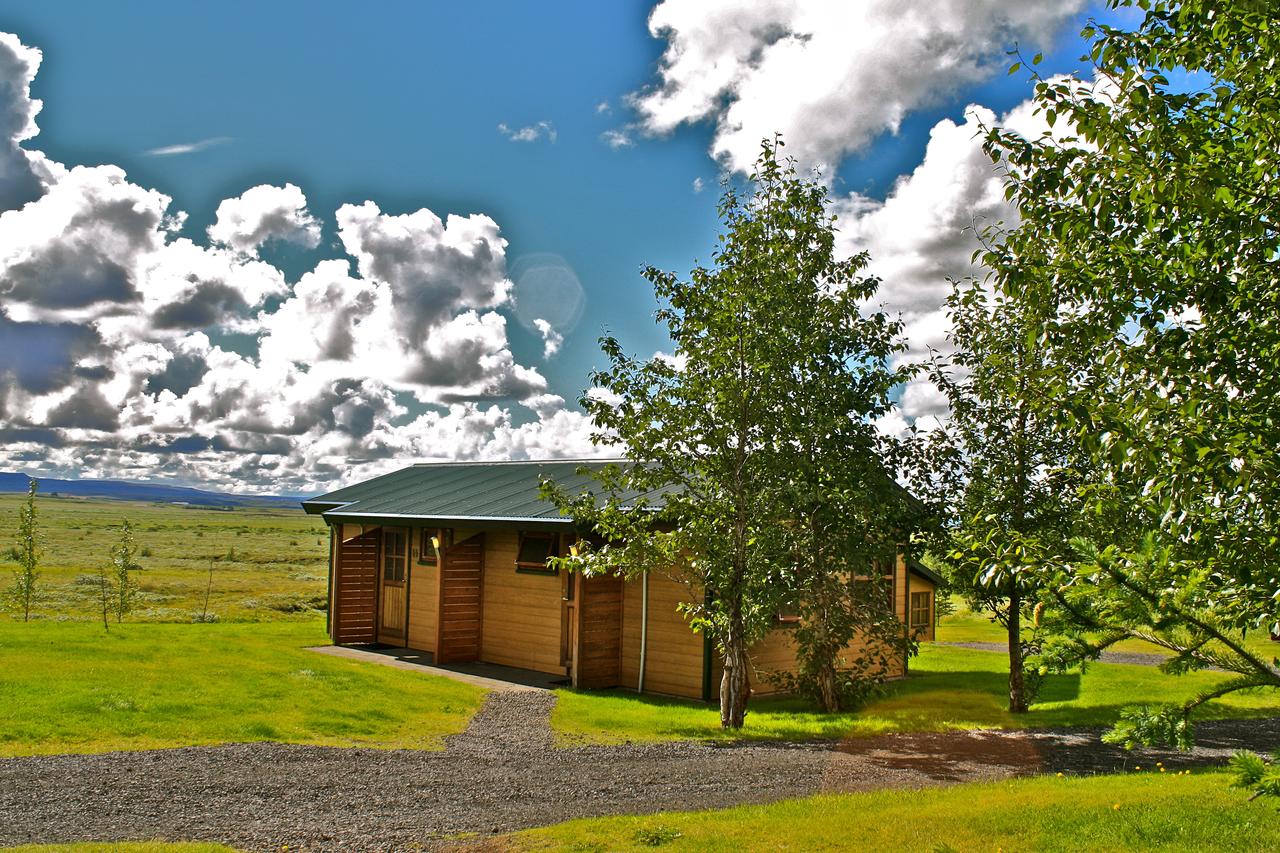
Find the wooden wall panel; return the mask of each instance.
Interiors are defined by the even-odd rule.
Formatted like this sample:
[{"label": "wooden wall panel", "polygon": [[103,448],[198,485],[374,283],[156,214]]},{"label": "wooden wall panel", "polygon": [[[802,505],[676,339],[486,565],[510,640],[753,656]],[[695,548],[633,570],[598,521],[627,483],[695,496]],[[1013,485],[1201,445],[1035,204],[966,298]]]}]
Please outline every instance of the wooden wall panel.
[{"label": "wooden wall panel", "polygon": [[490,531],[486,536],[486,574],[484,588],[483,661],[551,673],[565,673],[565,668],[561,662],[561,635],[562,627],[561,578],[556,575],[517,573],[514,568],[519,534],[515,531]]},{"label": "wooden wall panel", "polygon": [[334,611],[332,640],[335,644],[372,643],[376,638],[376,599],[379,573],[380,529],[374,528],[367,533],[357,534],[351,525],[345,525],[340,536],[345,538],[338,544],[332,602]]},{"label": "wooden wall panel", "polygon": [[[645,692],[699,699],[702,694],[703,637],[691,630],[683,615],[676,611],[677,604],[688,599],[691,593],[686,585],[659,573],[651,573],[649,581],[648,639],[646,659]],[[623,593],[621,686],[634,690],[638,686],[642,581],[638,578],[625,582]]]},{"label": "wooden wall panel", "polygon": [[439,569],[433,565],[418,565],[416,561],[410,566],[411,577],[409,587],[409,634],[407,644],[412,649],[434,652],[436,648],[436,641],[438,626],[438,605]]},{"label": "wooden wall panel", "polygon": [[467,662],[481,659],[481,630],[483,615],[483,592],[485,584],[485,537],[479,536],[447,548],[444,554],[444,562],[439,572],[439,616],[435,654],[436,663]]}]

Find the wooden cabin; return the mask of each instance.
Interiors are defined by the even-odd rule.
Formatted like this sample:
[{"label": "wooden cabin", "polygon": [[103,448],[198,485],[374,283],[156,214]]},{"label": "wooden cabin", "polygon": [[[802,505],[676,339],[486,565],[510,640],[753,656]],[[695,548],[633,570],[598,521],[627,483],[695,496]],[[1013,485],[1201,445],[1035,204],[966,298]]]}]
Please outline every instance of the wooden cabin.
[{"label": "wooden cabin", "polygon": [[[576,535],[575,523],[539,497],[539,480],[548,476],[570,489],[589,489],[593,481],[577,470],[606,463],[558,462],[423,463],[305,501],[304,510],[324,517],[331,535],[328,630],[334,644],[382,644],[430,653],[435,664],[485,662],[564,676],[573,686],[591,688],[622,687],[644,692],[710,700],[718,694],[719,665],[709,641],[691,630],[677,606],[700,593],[681,581],[654,571],[640,578],[587,577],[547,568],[548,557],[563,554]],[[933,639],[937,576],[922,566],[899,557],[892,576],[892,600],[905,628],[924,639]],[[794,647],[787,619],[780,617],[778,627],[751,650],[754,692],[773,692],[766,675],[794,667]],[[905,675],[907,663],[901,652],[891,677]]]}]

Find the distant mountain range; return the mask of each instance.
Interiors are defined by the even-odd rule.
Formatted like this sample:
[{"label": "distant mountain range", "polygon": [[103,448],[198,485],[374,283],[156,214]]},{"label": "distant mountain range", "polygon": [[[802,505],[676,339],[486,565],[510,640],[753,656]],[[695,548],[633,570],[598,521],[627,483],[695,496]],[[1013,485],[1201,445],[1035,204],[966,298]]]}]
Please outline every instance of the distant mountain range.
[{"label": "distant mountain range", "polygon": [[[45,495],[56,494],[69,496],[186,504],[196,506],[230,508],[239,507],[266,507],[300,509],[301,497],[279,496],[236,495],[175,486],[129,481],[84,479],[80,480],[55,479],[37,476],[39,493]],[[26,493],[30,475],[23,473],[0,472],[0,493]]]}]

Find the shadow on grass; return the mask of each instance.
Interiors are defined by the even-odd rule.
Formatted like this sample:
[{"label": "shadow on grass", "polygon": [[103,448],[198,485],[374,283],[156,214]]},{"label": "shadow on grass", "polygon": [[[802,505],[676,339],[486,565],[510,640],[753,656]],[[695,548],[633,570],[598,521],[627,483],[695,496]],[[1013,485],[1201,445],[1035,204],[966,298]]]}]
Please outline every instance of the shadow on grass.
[{"label": "shadow on grass", "polygon": [[[758,697],[750,701],[745,729],[731,734],[720,729],[718,707],[694,701],[637,694],[621,690],[589,691],[561,690],[552,722],[560,744],[645,742],[672,740],[826,741],[889,734],[981,729],[1101,728],[1115,724],[1124,709],[1143,704],[1177,704],[1221,680],[1217,674],[1202,673],[1173,678],[1148,667],[1098,664],[1085,673],[1048,675],[1030,712],[1016,715],[1007,712],[1007,676],[998,657],[985,652],[951,648],[924,648],[909,677],[885,685],[883,693],[861,709],[831,714],[820,711],[814,704],[798,697]],[[1207,704],[1196,715],[1198,719],[1248,718],[1280,714],[1280,704],[1266,696],[1250,697],[1242,694]]]}]

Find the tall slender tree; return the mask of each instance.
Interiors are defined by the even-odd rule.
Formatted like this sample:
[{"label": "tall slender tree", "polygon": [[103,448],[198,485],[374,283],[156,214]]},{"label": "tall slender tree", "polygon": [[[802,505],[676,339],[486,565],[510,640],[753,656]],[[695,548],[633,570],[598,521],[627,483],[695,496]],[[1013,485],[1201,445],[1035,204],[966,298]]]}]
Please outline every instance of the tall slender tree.
[{"label": "tall slender tree", "polygon": [[1028,657],[1041,649],[1028,623],[1035,623],[1038,565],[1066,554],[1078,506],[1079,469],[1073,468],[1075,442],[1063,426],[1054,380],[1059,365],[1049,363],[1050,354],[1039,337],[1036,308],[994,292],[979,280],[957,281],[947,302],[954,354],[932,366],[931,377],[950,404],[950,418],[929,436],[926,470],[932,478],[929,489],[940,497],[950,518],[942,548],[953,585],[976,610],[984,611],[1006,631],[1009,660],[1008,707],[1011,713],[1026,713],[1039,685],[1038,664],[1028,664]]},{"label": "tall slender tree", "polygon": [[14,570],[7,596],[15,609],[21,611],[24,621],[30,621],[32,607],[38,594],[40,547],[40,534],[38,526],[36,508],[37,480],[30,479],[26,501],[20,506],[17,536],[17,546],[18,568]]},{"label": "tall slender tree", "polygon": [[111,607],[118,623],[132,610],[138,592],[137,583],[133,576],[134,572],[142,568],[136,559],[138,550],[130,522],[125,518],[121,525],[119,541],[111,548],[110,560],[114,597]]},{"label": "tall slender tree", "polygon": [[1042,319],[1036,334],[1049,351],[1087,351],[1095,366],[1084,382],[1066,373],[1058,378],[1057,396],[1101,475],[1087,493],[1093,516],[1105,520],[1076,542],[1073,555],[1044,574],[1055,607],[1091,630],[1091,640],[1056,650],[1062,664],[1130,636],[1168,648],[1172,673],[1214,666],[1236,676],[1179,707],[1134,709],[1113,736],[1127,743],[1191,742],[1190,713],[1204,701],[1234,690],[1280,686],[1280,658],[1245,642],[1246,635],[1280,631],[1280,328],[1280,105],[1280,6],[1261,0],[1224,3],[1207,0],[1112,0],[1111,6],[1141,6],[1141,19],[1132,27],[1089,26],[1095,81],[1037,80],[1036,106],[1057,132],[1036,140],[997,128],[985,140],[989,152],[1007,170],[1008,194],[1019,209],[1020,225],[985,256],[1003,295],[1035,306]]},{"label": "tall slender tree", "polygon": [[841,498],[841,489],[873,467],[874,440],[865,419],[882,411],[897,374],[884,365],[895,346],[896,325],[881,315],[861,318],[856,302],[874,292],[875,281],[858,275],[867,258],[835,259],[832,222],[821,183],[798,176],[792,163],[780,160],[777,140],[765,143],[747,194],[727,185],[718,206],[724,226],[711,268],[696,266],[688,279],[650,267],[643,272],[665,305],[658,313],[674,345],[674,354],[645,360],[628,356],[613,336],[600,341],[611,366],[592,375],[594,387],[581,400],[595,422],[597,443],[624,451],[629,460],[600,472],[598,495],[570,496],[549,483],[545,493],[592,527],[605,543],[562,561],[569,568],[589,572],[673,571],[692,591],[686,610],[693,625],[714,640],[723,664],[720,692],[722,726],[736,729],[743,725],[749,690],[749,647],[774,627],[779,605],[794,598],[800,578],[833,571],[835,547],[804,569],[797,569],[797,531],[807,525],[824,541],[849,535],[849,519],[824,516],[824,498]]}]

